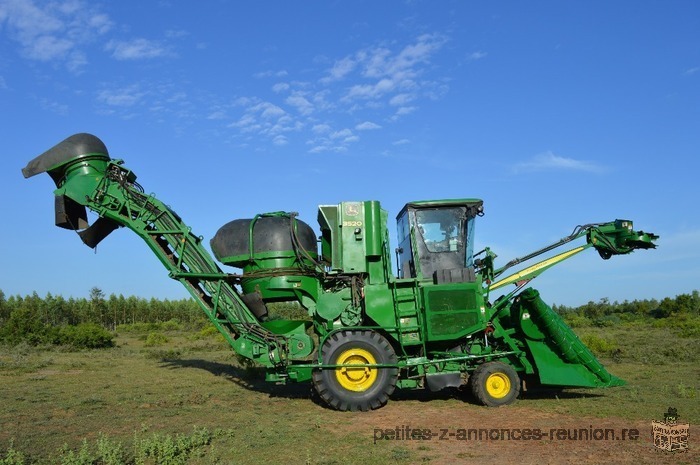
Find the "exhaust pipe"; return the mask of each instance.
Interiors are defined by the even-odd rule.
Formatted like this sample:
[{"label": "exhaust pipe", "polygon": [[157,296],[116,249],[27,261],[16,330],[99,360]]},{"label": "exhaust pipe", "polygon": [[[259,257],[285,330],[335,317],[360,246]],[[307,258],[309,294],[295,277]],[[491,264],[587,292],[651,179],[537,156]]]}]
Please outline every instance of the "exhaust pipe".
[{"label": "exhaust pipe", "polygon": [[55,225],[65,229],[76,230],[84,243],[92,248],[119,226],[119,224],[107,218],[99,218],[91,227],[88,222],[86,206],[89,202],[89,198],[103,178],[111,160],[105,145],[100,139],[93,135],[85,133],[80,133],[69,137],[32,160],[22,170],[23,176],[27,178],[46,172],[56,184],[55,197]]}]

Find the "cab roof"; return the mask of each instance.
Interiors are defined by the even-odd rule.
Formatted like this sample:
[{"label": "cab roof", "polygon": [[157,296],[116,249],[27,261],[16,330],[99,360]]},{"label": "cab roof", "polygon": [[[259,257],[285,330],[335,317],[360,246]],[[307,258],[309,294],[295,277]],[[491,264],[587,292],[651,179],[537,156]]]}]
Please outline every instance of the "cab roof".
[{"label": "cab roof", "polygon": [[397,216],[397,219],[404,215],[408,209],[437,208],[442,207],[465,206],[470,209],[475,209],[483,206],[483,200],[474,198],[464,198],[462,199],[452,199],[430,200],[413,201],[406,204]]}]

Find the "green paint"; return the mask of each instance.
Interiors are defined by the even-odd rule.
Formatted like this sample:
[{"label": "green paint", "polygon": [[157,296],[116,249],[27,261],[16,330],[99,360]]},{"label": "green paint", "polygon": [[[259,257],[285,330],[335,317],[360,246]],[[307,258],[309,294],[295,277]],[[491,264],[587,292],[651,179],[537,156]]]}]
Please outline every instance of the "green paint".
[{"label": "green paint", "polygon": [[[477,217],[483,215],[483,201],[471,198],[408,202],[397,217],[398,249],[391,250],[387,230],[388,215],[378,201],[355,201],[318,207],[318,225],[321,233],[317,250],[301,247],[297,233],[300,227],[294,213],[274,212],[255,216],[243,233],[247,249],[215,257],[223,263],[243,270],[241,274],[224,273],[183,220],[155,196],[144,194],[132,172],[103,152],[71,153],[76,139],[70,138],[34,160],[24,170],[26,177],[46,171],[56,183],[64,228],[83,229],[81,208],[93,210],[104,222],[80,233],[86,242],[93,245],[109,233],[109,226],[126,227],[141,237],[165,267],[170,277],[184,285],[209,319],[237,353],[267,368],[267,380],[279,383],[315,380],[322,370],[342,370],[347,385],[375,370],[384,380],[382,370],[393,369],[397,378],[390,382],[400,388],[425,388],[429,375],[432,388],[459,383],[485,362],[502,362],[514,368],[520,377],[532,376],[542,384],[584,387],[618,386],[622,381],[608,373],[566,324],[530,289],[520,292],[525,282],[587,248],[595,248],[603,258],[655,247],[656,235],[633,230],[631,221],[623,220],[580,227],[569,237],[496,269],[494,253],[489,249],[474,253],[474,230]],[[288,226],[280,235],[289,239],[289,246],[265,250],[254,230],[261,218],[284,218]],[[372,353],[369,347],[377,341],[383,363],[355,362],[340,366],[322,355],[337,341],[351,341],[356,337],[363,341],[355,355],[341,347],[345,360],[360,360]],[[266,305],[275,302],[297,303],[307,310],[309,321],[266,319]],[[582,237],[587,243],[503,278],[498,278],[508,269]],[[494,303],[489,303],[490,290],[512,284],[514,289]],[[100,148],[102,143],[92,135],[76,135],[86,145]],[[339,404],[334,408],[377,408],[371,402]],[[322,387],[333,381],[333,376],[322,379]],[[395,257],[398,267],[396,276],[391,265]]]}]

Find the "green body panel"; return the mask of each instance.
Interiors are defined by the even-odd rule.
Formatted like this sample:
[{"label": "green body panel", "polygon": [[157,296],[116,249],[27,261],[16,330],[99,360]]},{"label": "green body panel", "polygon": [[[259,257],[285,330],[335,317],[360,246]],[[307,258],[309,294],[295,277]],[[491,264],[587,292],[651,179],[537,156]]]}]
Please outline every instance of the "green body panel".
[{"label": "green body panel", "polygon": [[482,330],[486,327],[486,322],[482,291],[480,283],[474,282],[425,286],[421,288],[425,309],[425,316],[428,341],[455,340]]},{"label": "green body panel", "polygon": [[386,228],[386,212],[381,209],[379,202],[375,201],[365,201],[363,202],[344,202],[338,205],[328,205],[320,206],[318,218],[322,234],[322,242],[321,246],[323,259],[330,267],[331,271],[350,273],[368,273],[373,274],[371,269],[371,263],[377,261],[384,253],[384,243]]},{"label": "green body panel", "polygon": [[537,290],[530,288],[521,293],[518,302],[514,305],[519,308],[520,321],[526,322],[524,332],[526,342],[538,371],[538,375],[542,384],[567,386],[598,387],[618,386],[624,384],[622,380],[610,374],[576,335],[552,309],[542,301]]},{"label": "green body panel", "polygon": [[59,188],[54,191],[54,195],[64,195],[69,197],[79,203],[83,204],[79,198],[87,192],[93,192],[101,182],[105,172],[109,163],[109,158],[103,155],[95,154],[95,155],[81,157],[79,162],[73,164],[65,170],[61,170],[65,180]]},{"label": "green body panel", "polygon": [[[321,347],[335,334],[346,331],[374,331],[386,338],[395,354],[399,388],[416,388],[463,381],[483,363],[496,360],[509,364],[522,375],[534,375],[542,384],[591,387],[620,385],[622,381],[608,373],[565,323],[530,289],[521,292],[525,283],[562,261],[586,249],[595,248],[603,258],[654,247],[655,235],[633,230],[631,221],[625,220],[582,226],[560,241],[495,269],[495,254],[488,249],[473,253],[475,217],[483,215],[483,201],[471,198],[408,202],[396,218],[399,242],[396,252],[398,270],[393,274],[387,224],[388,215],[378,201],[359,201],[319,206],[318,223],[321,232],[317,251],[298,245],[296,214],[279,212],[257,215],[246,228],[247,242],[243,249],[224,247],[220,262],[243,269],[241,274],[224,273],[183,220],[155,196],[144,194],[132,172],[110,158],[100,140],[93,136],[82,134],[73,136],[30,162],[24,170],[25,178],[46,171],[56,183],[57,226],[78,230],[83,241],[92,248],[116,227],[125,226],[143,239],[172,277],[182,283],[235,352],[267,368],[267,380],[280,383],[309,381],[317,370],[339,368],[322,362]],[[291,241],[278,249],[258,250],[254,243],[254,227],[259,218],[285,218]],[[267,304],[274,302],[298,302],[308,311],[309,320],[268,320]],[[585,237],[586,244],[501,278],[504,271],[570,241]],[[508,285],[516,285],[512,291],[490,304],[489,291]],[[84,206],[95,212],[101,219],[85,230]],[[306,239],[313,245],[317,237],[308,226]]]},{"label": "green body panel", "polygon": [[342,313],[347,307],[352,305],[352,299],[350,289],[346,288],[333,292],[324,292],[319,295],[316,304],[316,315],[326,321],[332,322],[340,317]]}]

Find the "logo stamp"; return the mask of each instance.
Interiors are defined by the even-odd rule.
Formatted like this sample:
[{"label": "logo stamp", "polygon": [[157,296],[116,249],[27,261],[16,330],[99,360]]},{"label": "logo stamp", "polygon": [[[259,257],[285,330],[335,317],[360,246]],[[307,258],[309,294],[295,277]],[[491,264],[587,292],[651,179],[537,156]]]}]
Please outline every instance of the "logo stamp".
[{"label": "logo stamp", "polygon": [[668,411],[664,415],[664,421],[652,421],[652,437],[654,446],[659,449],[668,452],[688,452],[689,423],[682,424],[678,423],[679,416],[676,408],[669,407]]}]

